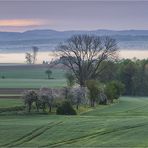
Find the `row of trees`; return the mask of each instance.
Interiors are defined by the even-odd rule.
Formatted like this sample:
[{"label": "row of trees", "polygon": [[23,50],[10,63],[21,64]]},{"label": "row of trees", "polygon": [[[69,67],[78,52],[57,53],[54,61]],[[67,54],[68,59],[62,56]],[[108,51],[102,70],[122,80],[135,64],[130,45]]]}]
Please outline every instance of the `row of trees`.
[{"label": "row of trees", "polygon": [[105,70],[101,73],[98,79],[102,82],[105,83],[109,82],[107,81],[116,80],[121,81],[125,86],[125,88],[124,95],[135,96],[147,96],[148,94],[148,58],[146,61],[145,59],[141,60],[135,58],[133,59],[126,59],[120,60],[117,62],[104,62],[105,65],[108,65]]},{"label": "row of trees", "polygon": [[[26,91],[23,95],[23,100],[24,98],[25,105],[29,112],[31,111],[33,104],[35,105],[38,112],[39,112],[39,109],[42,109],[44,113],[48,109],[49,113],[50,112],[52,107],[56,107],[59,113],[59,110],[63,111],[67,111],[66,110],[64,107],[66,105],[72,111],[70,108],[75,105],[76,109],[79,109],[79,105],[89,105],[94,108],[95,104],[103,104],[105,105],[109,103],[113,103],[114,98],[115,99],[118,99],[122,93],[124,88],[122,84],[121,85],[118,81],[114,81],[110,82],[103,88],[101,84],[94,80],[90,80],[86,82],[86,86],[88,87],[66,87],[63,89],[58,89],[58,91],[55,89],[43,88],[37,91],[33,90]],[[57,98],[57,93],[59,93],[58,96]],[[61,106],[62,104],[63,106],[62,108]]]},{"label": "row of trees", "polygon": [[[95,80],[105,85],[112,81],[119,81],[117,82],[121,84],[120,85],[124,84],[124,91],[123,95],[134,96],[147,96],[148,94],[148,58],[147,60],[143,59],[144,60],[135,59],[127,59],[119,60],[115,62],[111,61],[106,61],[102,62],[101,67],[105,67],[105,69],[99,74],[97,79]],[[75,83],[74,77],[75,76],[69,73],[66,76],[69,86],[73,85],[74,81]]]},{"label": "row of trees", "polygon": [[28,112],[30,112],[32,108],[32,106],[34,103],[38,112],[39,112],[39,109],[42,108],[44,113],[46,111],[44,110],[48,107],[50,113],[51,111],[52,104],[53,102],[53,98],[52,91],[49,89],[43,88],[38,91],[32,90],[31,90],[24,92],[23,97],[25,105],[28,110]]}]

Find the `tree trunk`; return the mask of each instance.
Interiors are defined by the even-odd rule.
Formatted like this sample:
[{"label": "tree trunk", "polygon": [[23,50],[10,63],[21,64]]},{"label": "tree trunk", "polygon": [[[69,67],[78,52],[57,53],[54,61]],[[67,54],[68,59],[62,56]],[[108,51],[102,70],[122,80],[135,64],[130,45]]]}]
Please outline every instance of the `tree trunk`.
[{"label": "tree trunk", "polygon": [[28,111],[30,114],[32,104],[30,103],[28,103]]},{"label": "tree trunk", "polygon": [[51,112],[51,105],[49,105],[49,112]]},{"label": "tree trunk", "polygon": [[94,107],[94,100],[91,99],[90,102],[90,106],[93,107]]},{"label": "tree trunk", "polygon": [[39,106],[38,102],[36,102],[36,107],[38,113],[39,111]]},{"label": "tree trunk", "polygon": [[77,104],[76,107],[77,111],[79,108],[79,104]]},{"label": "tree trunk", "polygon": [[80,80],[80,87],[85,87],[85,82],[82,80]]},{"label": "tree trunk", "polygon": [[111,103],[113,103],[113,99],[111,99]]},{"label": "tree trunk", "polygon": [[45,104],[44,102],[42,106],[43,108],[43,112],[45,112]]}]

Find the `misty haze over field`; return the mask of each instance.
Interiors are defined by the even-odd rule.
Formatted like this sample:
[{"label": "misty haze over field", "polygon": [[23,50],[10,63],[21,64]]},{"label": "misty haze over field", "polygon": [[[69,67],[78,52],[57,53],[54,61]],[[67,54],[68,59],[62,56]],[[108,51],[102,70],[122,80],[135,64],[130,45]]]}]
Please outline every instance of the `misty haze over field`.
[{"label": "misty haze over field", "polygon": [[84,31],[78,30],[80,31],[64,31],[46,30],[29,30],[31,31],[21,32],[23,33],[17,32],[0,32],[0,51],[3,53],[8,52],[23,52],[30,51],[30,50],[32,46],[36,46],[38,47],[40,51],[52,51],[59,43],[64,41],[68,39],[70,37],[75,34],[94,34],[100,36],[110,36],[115,39],[117,40],[118,45],[120,49],[124,49],[129,50],[133,49],[142,50],[147,50],[148,48],[148,30],[124,30],[120,31],[106,30],[100,30]]}]

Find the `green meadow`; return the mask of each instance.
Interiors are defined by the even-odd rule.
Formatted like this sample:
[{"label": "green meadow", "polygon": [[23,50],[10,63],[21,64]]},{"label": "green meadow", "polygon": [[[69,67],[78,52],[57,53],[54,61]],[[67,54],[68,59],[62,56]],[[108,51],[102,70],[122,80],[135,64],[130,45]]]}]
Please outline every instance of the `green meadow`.
[{"label": "green meadow", "polygon": [[89,110],[86,112],[82,112],[78,115],[74,116],[46,115],[27,114],[23,115],[0,115],[0,147],[147,147],[148,145],[148,133],[148,98],[142,97],[121,97],[119,102],[115,102],[114,104],[105,106],[97,106],[93,109]]}]

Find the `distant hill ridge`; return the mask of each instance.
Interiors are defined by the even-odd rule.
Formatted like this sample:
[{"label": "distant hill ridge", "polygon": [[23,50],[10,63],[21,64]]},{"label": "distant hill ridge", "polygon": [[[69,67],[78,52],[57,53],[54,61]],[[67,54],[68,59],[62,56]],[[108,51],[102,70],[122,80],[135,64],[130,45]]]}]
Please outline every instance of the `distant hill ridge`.
[{"label": "distant hill ridge", "polygon": [[22,40],[30,40],[39,39],[64,39],[68,38],[73,35],[76,34],[82,34],[86,33],[89,34],[93,34],[101,36],[109,35],[110,36],[114,36],[116,38],[131,37],[129,38],[136,37],[148,37],[148,30],[122,30],[118,31],[114,30],[106,30],[102,29],[89,31],[78,30],[72,31],[74,30],[66,31],[60,31],[52,30],[48,29],[50,30],[31,30],[27,31],[20,33],[22,32],[0,32],[0,41],[5,41]]}]

